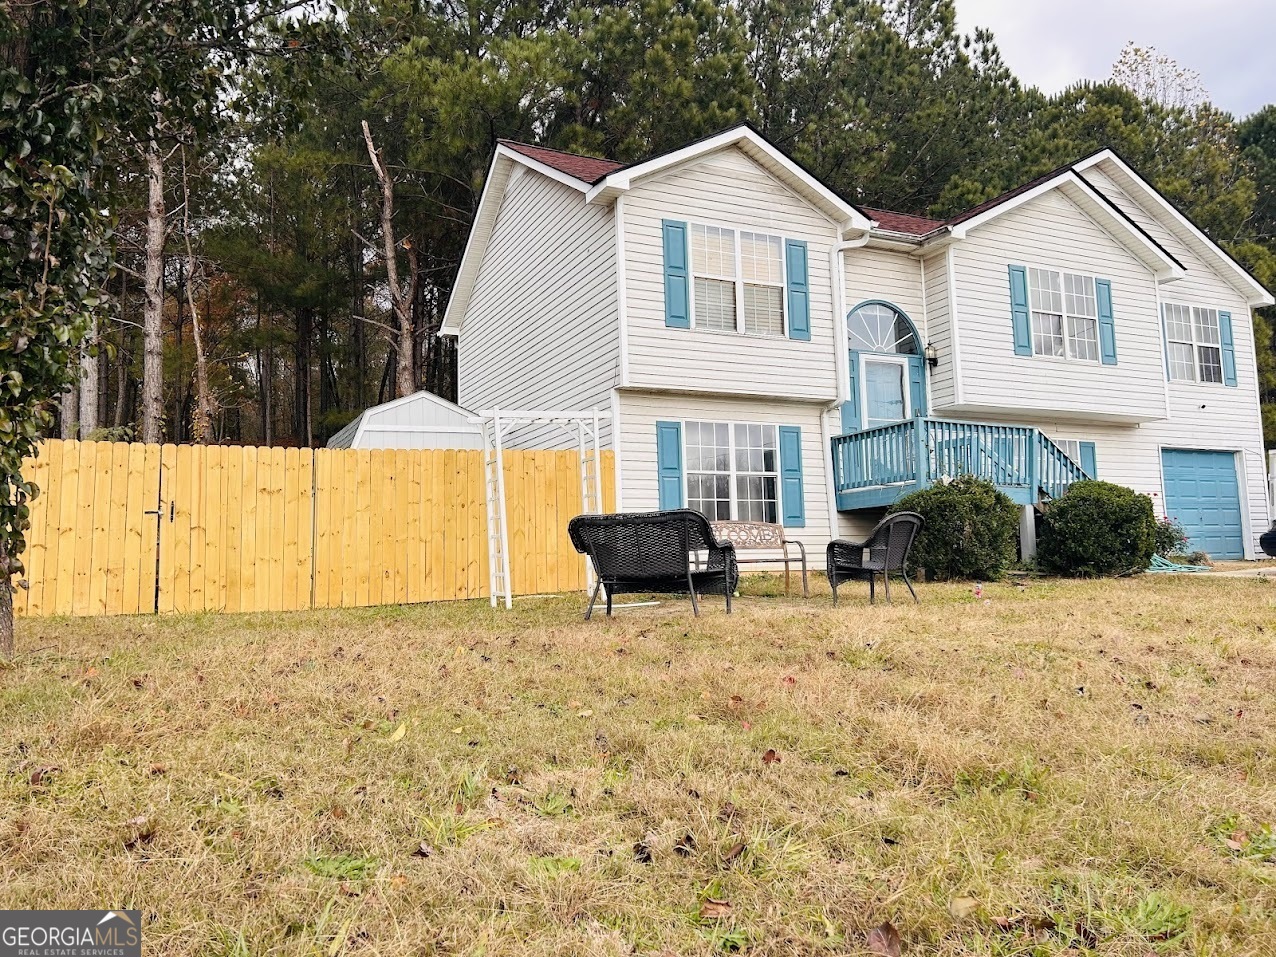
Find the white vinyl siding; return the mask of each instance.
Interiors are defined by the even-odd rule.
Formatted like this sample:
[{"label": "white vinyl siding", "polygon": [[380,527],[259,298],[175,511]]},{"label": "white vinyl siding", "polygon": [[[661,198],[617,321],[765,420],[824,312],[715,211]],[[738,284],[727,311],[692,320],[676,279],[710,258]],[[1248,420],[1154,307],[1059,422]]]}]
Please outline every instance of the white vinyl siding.
[{"label": "white vinyl siding", "polygon": [[933,415],[955,403],[955,364],[950,315],[948,274],[946,253],[942,252],[927,257],[924,261],[923,273],[926,320],[925,339],[933,345],[940,360],[938,366],[926,368],[930,391],[930,408]]},{"label": "white vinyl siding", "polygon": [[[736,500],[741,478],[745,479],[746,496],[752,496],[766,468],[765,456],[754,456],[754,437],[766,441],[756,427],[798,426],[801,430],[803,485],[806,526],[785,528],[785,537],[805,543],[812,575],[821,567],[824,548],[832,537],[827,491],[829,452],[821,434],[822,404],[742,397],[733,397],[622,390],[619,395],[621,430],[620,456],[623,462],[623,509],[630,512],[659,509],[656,454],[656,421],[682,421],[684,448],[689,441],[689,423],[729,424],[749,429],[747,468],[738,467],[746,459],[736,458]],[[684,456],[684,480],[692,473],[690,452]],[[738,455],[747,444],[728,435]],[[830,426],[836,435],[836,414],[830,418]]]},{"label": "white vinyl siding", "polygon": [[[1149,269],[1102,227],[1059,192],[1048,192],[973,230],[953,248],[956,277],[961,382],[959,410],[986,416],[1057,414],[1096,419],[1154,420],[1165,415],[1162,349],[1155,280]],[[1048,300],[1036,299],[1035,313],[1045,304],[1056,310],[1063,355],[1069,355],[1069,327],[1064,323],[1070,308],[1080,314],[1091,311],[1092,280],[1065,287],[1063,275],[1100,276],[1111,281],[1115,315],[1115,335],[1120,366],[1088,362],[1026,360],[1014,354],[1007,263],[1047,269],[1059,280]],[[1088,348],[1089,330],[1074,321],[1071,349]]]},{"label": "white vinyl siding", "polygon": [[[836,238],[836,227],[830,220],[740,151],[731,147],[635,184],[624,197],[626,309],[629,381],[631,387],[831,401],[837,390],[829,251]],[[811,341],[791,340],[783,336],[784,278],[776,282],[769,253],[765,278],[757,265],[758,238],[783,255],[783,238],[807,242]],[[662,223],[665,218],[687,222],[691,257],[693,329],[668,328],[665,324]],[[723,290],[712,292],[696,280],[695,236],[698,225],[713,226],[731,231],[738,262],[734,269],[719,261],[708,265],[720,271],[703,276],[723,282]],[[729,327],[731,310],[748,320],[735,336],[716,330]],[[728,280],[739,293],[733,304],[725,293]],[[711,309],[715,329],[706,328],[705,317]],[[749,265],[738,261],[747,250]]]},{"label": "white vinyl siding", "polygon": [[[521,167],[510,180],[473,292],[458,341],[458,401],[474,412],[496,406],[508,409],[602,409],[602,442],[610,447],[610,394],[618,379],[619,352],[614,219],[611,209],[585,205],[581,192]],[[524,426],[508,435],[510,447],[575,448],[577,436],[555,426]]]},{"label": "white vinyl siding", "polygon": [[[1235,389],[1197,381],[1166,381],[1166,366],[1161,365],[1159,386],[1167,395],[1168,420],[1144,424],[1137,432],[1137,450],[1123,442],[1105,446],[1101,435],[1095,436],[1105,479],[1114,467],[1126,468],[1132,479],[1112,478],[1141,490],[1161,494],[1160,457],[1145,450],[1152,448],[1212,449],[1238,452],[1238,478],[1241,484],[1242,506],[1247,509],[1248,548],[1257,550],[1257,538],[1269,525],[1261,420],[1258,411],[1256,363],[1251,311],[1242,294],[1220,272],[1227,267],[1203,256],[1166,214],[1147,211],[1116,181],[1122,174],[1117,167],[1103,164],[1086,170],[1085,178],[1183,264],[1187,275],[1161,287],[1163,302],[1203,305],[1230,312],[1238,383]],[[1157,498],[1158,513],[1163,512],[1161,500]],[[1118,325],[1118,349],[1122,346]]]}]

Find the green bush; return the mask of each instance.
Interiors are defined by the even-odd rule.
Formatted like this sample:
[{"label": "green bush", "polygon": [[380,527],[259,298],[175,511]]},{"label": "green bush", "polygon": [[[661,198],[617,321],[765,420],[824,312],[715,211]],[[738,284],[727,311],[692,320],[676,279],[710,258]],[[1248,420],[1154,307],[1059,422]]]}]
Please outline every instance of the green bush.
[{"label": "green bush", "polygon": [[1155,554],[1158,535],[1151,499],[1126,487],[1106,482],[1086,480],[1073,484],[1062,497],[1046,507],[1038,544],[1038,559],[1043,569],[1061,574],[1088,577],[1099,577],[1146,570]]},{"label": "green bush", "polygon": [[925,522],[910,553],[910,569],[924,569],[929,578],[996,580],[1017,557],[1016,545],[1019,520],[1019,507],[990,483],[972,476],[960,476],[945,484],[937,484],[902,498],[889,511],[912,511],[923,515]]}]

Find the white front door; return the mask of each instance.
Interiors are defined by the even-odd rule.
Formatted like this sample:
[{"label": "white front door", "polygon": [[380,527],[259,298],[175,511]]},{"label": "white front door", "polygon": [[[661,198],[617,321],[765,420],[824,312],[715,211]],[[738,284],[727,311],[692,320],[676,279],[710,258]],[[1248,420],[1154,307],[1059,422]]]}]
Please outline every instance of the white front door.
[{"label": "white front door", "polygon": [[864,427],[869,429],[901,421],[910,418],[907,358],[867,355],[862,355],[863,387],[863,407],[865,411]]}]

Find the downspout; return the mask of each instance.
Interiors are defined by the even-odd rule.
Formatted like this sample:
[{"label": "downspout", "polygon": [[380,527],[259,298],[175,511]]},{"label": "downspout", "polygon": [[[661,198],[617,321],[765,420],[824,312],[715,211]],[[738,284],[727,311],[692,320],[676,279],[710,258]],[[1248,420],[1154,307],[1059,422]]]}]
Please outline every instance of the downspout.
[{"label": "downspout", "polygon": [[872,236],[866,229],[862,235],[850,240],[841,240],[830,248],[830,268],[833,284],[835,369],[837,377],[837,398],[826,406],[820,417],[822,436],[825,452],[827,505],[829,513],[830,532],[836,538],[837,519],[838,515],[831,441],[833,437],[829,421],[831,414],[840,413],[841,404],[848,398],[849,371],[848,343],[846,337],[844,292],[845,294],[845,276],[844,251],[864,247]]}]

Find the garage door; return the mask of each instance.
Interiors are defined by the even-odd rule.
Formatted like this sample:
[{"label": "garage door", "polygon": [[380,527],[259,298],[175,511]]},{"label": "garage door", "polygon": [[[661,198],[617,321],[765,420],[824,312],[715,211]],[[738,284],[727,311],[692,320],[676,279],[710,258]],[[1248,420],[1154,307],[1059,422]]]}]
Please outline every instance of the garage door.
[{"label": "garage door", "polygon": [[1193,450],[1163,450],[1166,513],[1179,522],[1188,536],[1191,549],[1203,550],[1213,558],[1242,558],[1244,554],[1241,509],[1234,453]]}]

